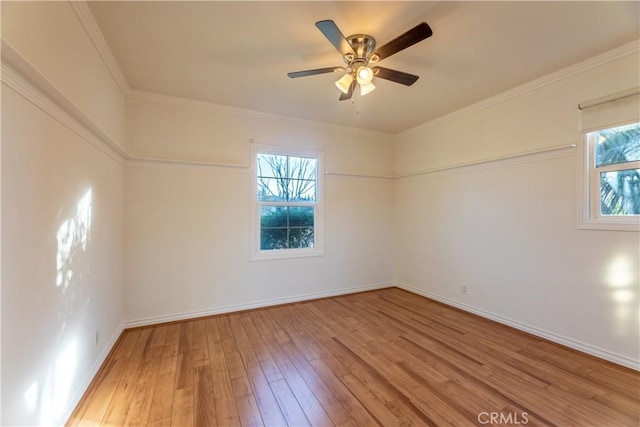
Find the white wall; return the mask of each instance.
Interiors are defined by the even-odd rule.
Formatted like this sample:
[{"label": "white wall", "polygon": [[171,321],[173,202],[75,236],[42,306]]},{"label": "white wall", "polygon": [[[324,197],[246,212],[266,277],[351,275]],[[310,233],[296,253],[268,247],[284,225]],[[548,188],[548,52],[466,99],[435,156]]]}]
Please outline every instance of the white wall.
[{"label": "white wall", "polygon": [[[396,238],[396,276],[401,285],[415,291],[637,368],[640,359],[639,348],[638,277],[640,253],[638,232],[577,230],[577,148],[567,148],[464,167],[446,167],[578,143],[578,103],[638,86],[639,62],[637,48],[627,48],[577,66],[399,135],[396,142],[396,173],[404,177],[396,180],[395,194]],[[463,283],[469,287],[468,295],[461,295],[460,288]]]},{"label": "white wall", "polygon": [[[123,96],[109,76],[69,3],[2,2],[2,39],[12,47],[10,54],[19,63],[8,63],[3,49],[1,178],[2,252],[2,425],[59,425],[64,423],[121,331],[123,307],[122,248],[124,182],[123,160],[47,95],[84,114],[78,120],[92,122],[102,135],[108,135],[114,144],[123,146]],[[25,75],[43,83],[52,93],[41,92]]]},{"label": "white wall", "polygon": [[[125,317],[129,324],[141,324],[356,290],[393,282],[393,180],[373,176],[346,176],[345,173],[389,176],[391,172],[392,146],[388,135],[364,132],[237,111],[194,102],[151,96],[141,96],[127,101],[127,150],[135,157],[214,162],[241,165],[237,167],[224,167],[132,161],[126,166],[125,237]],[[259,143],[320,149],[324,151],[327,174],[325,178],[325,256],[317,257],[250,262],[250,214],[251,206],[250,139]]]},{"label": "white wall", "polygon": [[[133,325],[364,289],[398,281],[408,288],[628,364],[638,361],[638,233],[576,230],[576,149],[562,149],[543,154],[396,179],[388,177],[576,142],[576,103],[637,85],[638,53],[610,58],[501,98],[419,127],[397,137],[394,148],[391,136],[262,115],[195,102],[137,93],[126,102],[70,3],[2,2],[2,39],[15,68],[32,82],[9,84],[3,72],[1,176],[2,258],[2,425],[58,424],[63,422],[120,332],[123,318]],[[249,262],[250,142],[315,148],[325,151],[325,253],[323,257]],[[123,148],[134,157],[169,161],[121,161]],[[458,295],[462,281],[470,287],[467,297]],[[232,164],[237,166],[204,165],[197,162]],[[66,108],[82,125],[61,110]]]}]

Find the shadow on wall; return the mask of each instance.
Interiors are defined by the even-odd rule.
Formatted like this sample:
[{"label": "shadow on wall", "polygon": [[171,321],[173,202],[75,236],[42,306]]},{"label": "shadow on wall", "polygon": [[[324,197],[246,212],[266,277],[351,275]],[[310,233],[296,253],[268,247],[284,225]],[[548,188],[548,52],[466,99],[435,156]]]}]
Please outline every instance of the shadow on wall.
[{"label": "shadow on wall", "polygon": [[77,327],[72,329],[70,324],[81,303],[77,300],[81,291],[80,286],[86,283],[85,279],[89,272],[88,253],[91,231],[92,201],[92,191],[90,188],[80,199],[76,206],[75,213],[61,224],[57,232],[56,277],[54,285],[60,293],[57,321],[59,329],[53,349],[54,356],[45,361],[45,369],[36,371],[38,378],[27,385],[23,395],[23,407],[27,413],[23,419],[32,420],[40,425],[59,425],[64,424],[74,391],[72,386],[77,383],[77,364],[80,359]]}]

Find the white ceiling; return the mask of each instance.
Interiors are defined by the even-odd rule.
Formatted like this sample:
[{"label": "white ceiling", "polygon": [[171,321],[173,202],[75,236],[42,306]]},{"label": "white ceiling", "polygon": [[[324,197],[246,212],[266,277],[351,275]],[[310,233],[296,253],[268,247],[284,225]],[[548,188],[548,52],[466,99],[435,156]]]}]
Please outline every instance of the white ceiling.
[{"label": "white ceiling", "polygon": [[[88,3],[131,89],[204,101],[216,104],[390,133],[397,133],[460,108],[637,39],[640,35],[640,1],[571,2],[364,2],[176,1],[106,1]],[[426,21],[434,31],[433,36],[383,61],[380,65],[418,75],[420,79],[410,88],[382,79],[374,79],[377,89],[365,97],[355,94],[352,101],[337,101],[340,93],[333,84],[339,74],[326,74],[294,79],[287,78],[286,72],[343,65],[340,55],[314,24],[323,19],[333,19],[344,34],[365,33],[374,36],[380,46],[422,21]]]}]

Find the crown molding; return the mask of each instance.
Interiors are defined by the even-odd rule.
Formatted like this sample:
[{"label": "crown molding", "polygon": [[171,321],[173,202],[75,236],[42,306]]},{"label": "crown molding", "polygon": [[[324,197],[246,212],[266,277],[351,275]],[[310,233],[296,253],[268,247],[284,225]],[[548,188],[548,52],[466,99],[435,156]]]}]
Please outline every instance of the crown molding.
[{"label": "crown molding", "polygon": [[617,48],[565,68],[483,100],[438,118],[434,119],[402,132],[395,134],[395,138],[399,138],[416,134],[423,130],[441,125],[450,121],[456,120],[492,106],[573,76],[626,57],[633,54],[638,54],[640,50],[640,39],[621,46]]},{"label": "crown molding", "polygon": [[332,124],[302,119],[286,116],[218,104],[187,98],[178,97],[137,90],[133,89],[127,97],[130,99],[135,99],[168,104],[178,106],[203,109],[219,113],[254,119],[263,120],[279,123],[296,124],[307,127],[344,132],[372,137],[391,138],[393,134],[352,127]]},{"label": "crown molding", "polygon": [[65,96],[59,89],[43,76],[3,38],[1,47],[2,51],[2,60],[0,76],[0,81],[67,128],[90,144],[116,161],[120,162],[129,157],[125,150],[119,144],[103,131]]},{"label": "crown molding", "polygon": [[99,27],[88,5],[85,1],[69,1],[70,4],[87,34],[91,40],[107,68],[124,96],[128,96],[131,90],[124,76]]}]

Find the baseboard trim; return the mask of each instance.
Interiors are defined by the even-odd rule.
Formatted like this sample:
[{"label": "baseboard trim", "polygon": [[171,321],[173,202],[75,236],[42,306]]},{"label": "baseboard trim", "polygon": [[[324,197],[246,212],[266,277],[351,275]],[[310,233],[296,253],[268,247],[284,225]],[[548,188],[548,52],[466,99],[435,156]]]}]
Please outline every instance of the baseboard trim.
[{"label": "baseboard trim", "polygon": [[76,409],[82,398],[89,388],[91,384],[97,376],[107,358],[125,329],[123,323],[120,323],[112,335],[102,351],[92,366],[91,370],[87,374],[82,382],[69,402],[63,418],[66,425]]},{"label": "baseboard trim", "polygon": [[400,282],[395,282],[396,287],[407,291],[477,315],[482,317],[548,340],[553,342],[616,364],[638,371],[640,371],[640,361],[605,350],[570,338],[547,331],[500,315],[480,309],[422,289]]},{"label": "baseboard trim", "polygon": [[270,299],[246,304],[231,305],[201,310],[197,310],[167,315],[155,316],[125,321],[123,324],[125,329],[154,325],[164,323],[180,321],[210,316],[230,313],[273,306],[343,295],[356,293],[392,287],[396,286],[394,282],[386,282],[382,283],[345,288],[337,290],[318,292],[283,298]]}]

